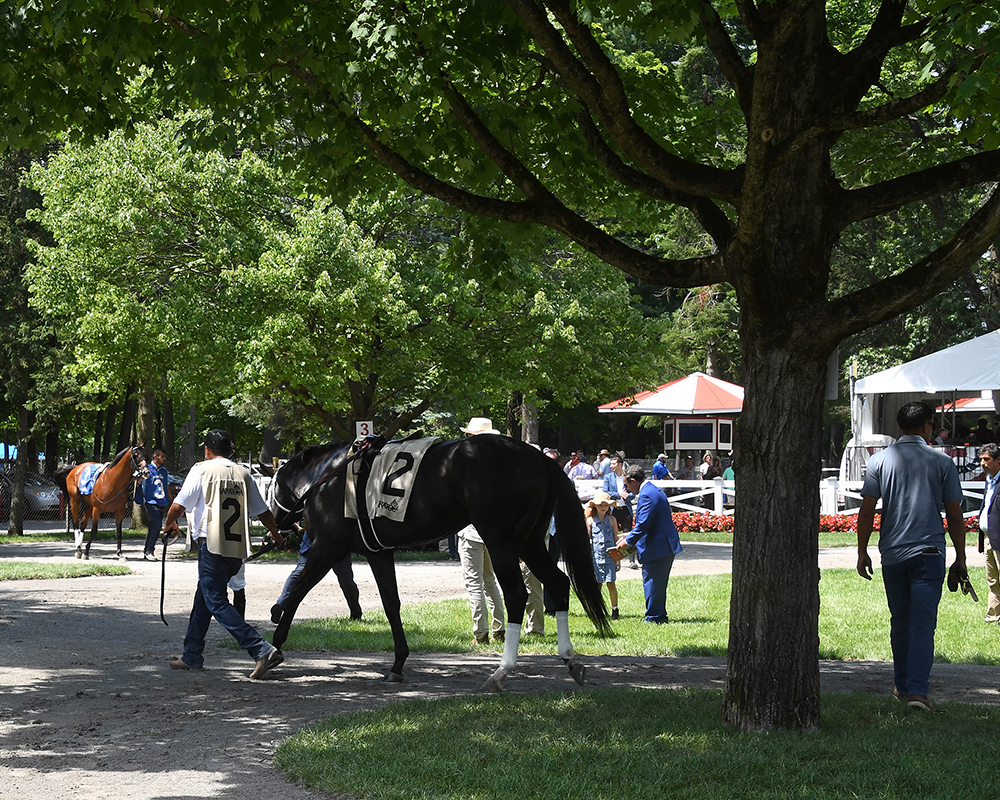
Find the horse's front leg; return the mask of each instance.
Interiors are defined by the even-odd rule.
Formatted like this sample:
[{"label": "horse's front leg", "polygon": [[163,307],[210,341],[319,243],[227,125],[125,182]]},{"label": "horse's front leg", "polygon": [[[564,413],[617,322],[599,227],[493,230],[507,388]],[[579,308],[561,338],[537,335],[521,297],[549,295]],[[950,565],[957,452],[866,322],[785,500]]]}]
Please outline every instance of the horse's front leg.
[{"label": "horse's front leg", "polygon": [[99,526],[100,512],[95,508],[92,512],[92,520],[90,530],[88,535],[84,552],[84,559],[89,561],[90,555],[90,551],[92,543],[95,537]]},{"label": "horse's front leg", "polygon": [[69,507],[69,513],[72,519],[75,544],[75,552],[76,558],[81,559],[83,556],[83,540],[84,534],[82,518],[82,499],[76,499],[71,496]]},{"label": "horse's front leg", "polygon": [[394,644],[394,661],[391,669],[385,679],[390,682],[401,682],[403,678],[403,666],[409,654],[409,651],[402,625],[400,613],[401,606],[396,577],[393,552],[391,550],[368,554],[367,556],[382,602],[383,607],[392,632]]}]

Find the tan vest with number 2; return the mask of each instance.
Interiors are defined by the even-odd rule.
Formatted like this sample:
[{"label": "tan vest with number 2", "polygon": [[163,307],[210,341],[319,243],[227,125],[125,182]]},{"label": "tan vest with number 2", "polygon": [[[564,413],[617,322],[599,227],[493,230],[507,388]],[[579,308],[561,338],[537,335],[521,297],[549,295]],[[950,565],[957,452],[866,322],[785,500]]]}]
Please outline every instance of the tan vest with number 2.
[{"label": "tan vest with number 2", "polygon": [[222,557],[245,559],[250,555],[249,520],[247,509],[247,493],[246,482],[249,478],[244,467],[225,462],[221,459],[211,459],[202,465],[202,487],[206,505],[205,516],[202,523],[209,551]]}]

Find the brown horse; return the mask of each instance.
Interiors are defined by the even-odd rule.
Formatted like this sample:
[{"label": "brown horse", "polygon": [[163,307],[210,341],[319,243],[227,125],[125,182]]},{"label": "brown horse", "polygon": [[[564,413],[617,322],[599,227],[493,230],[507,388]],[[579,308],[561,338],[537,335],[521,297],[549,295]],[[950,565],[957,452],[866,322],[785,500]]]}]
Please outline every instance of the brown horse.
[{"label": "brown horse", "polygon": [[[80,494],[80,482],[83,470],[95,462],[88,462],[72,467],[61,467],[53,475],[69,499],[67,511],[67,532],[71,518],[75,527],[76,557],[88,559],[92,541],[98,529],[100,516],[106,512],[113,512],[116,520],[117,558],[124,560],[122,552],[122,524],[130,497],[130,491],[135,477],[148,477],[145,449],[140,445],[127,448],[118,453],[113,461],[105,467],[98,477],[90,494]],[[84,529],[92,520],[92,526],[84,549],[83,544]]]}]

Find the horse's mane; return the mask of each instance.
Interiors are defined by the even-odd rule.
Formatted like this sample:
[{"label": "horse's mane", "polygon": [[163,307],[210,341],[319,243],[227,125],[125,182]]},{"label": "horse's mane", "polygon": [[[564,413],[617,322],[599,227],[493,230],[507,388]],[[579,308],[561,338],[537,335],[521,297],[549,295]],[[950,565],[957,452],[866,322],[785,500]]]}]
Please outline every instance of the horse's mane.
[{"label": "horse's mane", "polygon": [[129,446],[124,449],[118,453],[109,465],[109,467],[118,464],[125,455],[130,453],[133,447]]}]

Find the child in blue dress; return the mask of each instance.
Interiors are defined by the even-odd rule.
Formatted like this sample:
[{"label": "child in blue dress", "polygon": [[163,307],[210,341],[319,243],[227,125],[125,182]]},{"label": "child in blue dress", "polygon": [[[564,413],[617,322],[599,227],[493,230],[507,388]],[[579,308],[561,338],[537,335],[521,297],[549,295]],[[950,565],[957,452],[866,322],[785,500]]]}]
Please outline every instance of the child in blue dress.
[{"label": "child in blue dress", "polygon": [[591,537],[595,574],[598,582],[607,584],[612,610],[612,620],[619,619],[618,596],[615,582],[617,566],[608,551],[614,548],[619,532],[618,523],[611,511],[613,502],[608,494],[602,490],[598,490],[586,506],[585,515],[588,532]]}]

